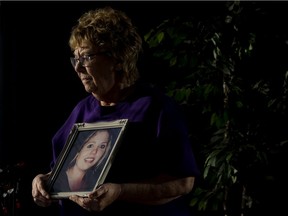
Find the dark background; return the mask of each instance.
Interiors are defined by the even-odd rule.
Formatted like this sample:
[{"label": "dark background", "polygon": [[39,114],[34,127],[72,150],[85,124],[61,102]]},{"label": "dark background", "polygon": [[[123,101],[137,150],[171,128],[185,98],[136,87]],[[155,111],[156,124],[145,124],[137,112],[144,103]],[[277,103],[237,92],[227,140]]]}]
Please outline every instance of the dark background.
[{"label": "dark background", "polygon": [[[32,203],[31,190],[31,180],[38,173],[48,172],[51,155],[51,139],[53,135],[66,119],[77,102],[86,95],[84,90],[70,63],[69,58],[71,54],[68,44],[68,40],[71,28],[82,14],[91,9],[108,5],[126,12],[136,26],[142,36],[167,18],[179,15],[211,16],[216,13],[221,13],[221,5],[225,2],[191,1],[78,1],[50,1],[45,2],[37,1],[26,2],[22,1],[0,1],[0,143],[0,184],[6,181],[19,186],[19,200],[21,207],[16,212],[14,200],[18,197],[12,197],[8,200],[10,214],[15,215],[25,215],[33,209],[34,214],[38,212],[42,214],[51,215],[50,210],[39,208]],[[288,25],[285,25],[288,16],[287,8],[282,5],[275,6],[271,1],[266,4],[272,7],[270,17],[266,19],[268,23],[262,23],[263,26],[268,25],[267,31],[271,30],[273,26],[286,32]],[[146,72],[145,76],[152,79],[158,74],[150,63],[149,56],[141,60],[142,71]],[[0,196],[2,191],[0,186]]]}]

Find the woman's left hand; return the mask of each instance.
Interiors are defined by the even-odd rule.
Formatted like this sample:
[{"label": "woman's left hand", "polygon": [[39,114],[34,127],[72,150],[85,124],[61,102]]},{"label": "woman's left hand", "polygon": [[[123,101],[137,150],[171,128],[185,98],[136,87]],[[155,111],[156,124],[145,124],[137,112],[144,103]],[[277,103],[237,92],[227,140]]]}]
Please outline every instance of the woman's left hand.
[{"label": "woman's left hand", "polygon": [[90,193],[87,197],[83,197],[76,195],[70,196],[69,199],[73,201],[85,209],[89,211],[101,211],[104,209],[116,200],[119,196],[121,192],[121,186],[120,184],[106,183],[97,188],[96,190]]}]

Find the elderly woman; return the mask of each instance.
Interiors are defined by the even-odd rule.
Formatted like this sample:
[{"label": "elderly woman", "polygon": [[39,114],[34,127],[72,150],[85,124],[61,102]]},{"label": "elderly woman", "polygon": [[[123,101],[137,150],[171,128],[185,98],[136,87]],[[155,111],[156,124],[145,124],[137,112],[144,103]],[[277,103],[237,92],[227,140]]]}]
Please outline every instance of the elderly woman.
[{"label": "elderly woman", "polygon": [[[61,214],[69,216],[76,215],[115,215],[136,216],[147,215],[184,216],[191,215],[185,195],[191,192],[198,172],[184,120],[173,100],[155,88],[140,81],[137,66],[138,57],[142,47],[142,41],[130,19],[123,12],[108,7],[90,11],[82,15],[72,30],[69,44],[75,57],[71,57],[71,62],[87,93],[92,93],[77,104],[68,118],[52,139],[53,146],[53,163],[55,163],[74,123],[83,122],[111,121],[124,118],[129,121],[122,143],[104,183],[86,197],[74,195],[61,202]],[[38,174],[32,181],[32,195],[36,204],[45,207],[54,203],[45,188],[45,184],[51,173],[46,174]]]}]

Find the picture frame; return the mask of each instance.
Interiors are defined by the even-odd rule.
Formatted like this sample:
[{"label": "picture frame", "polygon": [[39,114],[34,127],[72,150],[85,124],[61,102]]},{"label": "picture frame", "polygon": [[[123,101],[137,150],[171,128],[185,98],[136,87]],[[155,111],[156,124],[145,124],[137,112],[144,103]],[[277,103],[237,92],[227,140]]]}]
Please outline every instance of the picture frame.
[{"label": "picture frame", "polygon": [[[119,147],[129,119],[118,119],[120,120],[98,122],[94,123],[75,123],[71,130],[68,138],[59,156],[48,180],[47,185],[48,191],[52,199],[62,199],[67,198],[72,195],[77,195],[85,197],[103,183],[109,171]],[[81,181],[75,176],[83,176]]]}]

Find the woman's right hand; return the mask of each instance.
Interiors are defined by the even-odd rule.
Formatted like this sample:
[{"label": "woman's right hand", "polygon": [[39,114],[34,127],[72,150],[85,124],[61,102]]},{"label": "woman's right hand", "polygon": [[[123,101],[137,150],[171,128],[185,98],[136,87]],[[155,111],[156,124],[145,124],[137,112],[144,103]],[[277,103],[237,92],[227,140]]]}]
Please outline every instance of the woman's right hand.
[{"label": "woman's right hand", "polygon": [[45,174],[39,174],[36,176],[35,177],[32,182],[32,196],[34,201],[38,206],[47,207],[51,205],[52,201],[49,194],[46,190],[45,187],[46,187],[46,183],[51,173],[52,172]]}]

